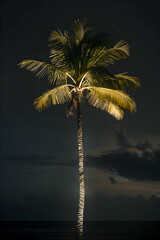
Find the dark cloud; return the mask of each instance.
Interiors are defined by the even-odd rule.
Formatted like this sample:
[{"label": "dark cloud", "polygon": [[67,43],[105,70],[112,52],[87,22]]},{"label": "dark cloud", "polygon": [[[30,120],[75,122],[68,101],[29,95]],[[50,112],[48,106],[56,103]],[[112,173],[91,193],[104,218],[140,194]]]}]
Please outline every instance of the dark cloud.
[{"label": "dark cloud", "polygon": [[152,149],[152,144],[150,142],[146,141],[145,142],[141,142],[135,145],[135,149],[142,151],[145,151],[149,149]]},{"label": "dark cloud", "polygon": [[[89,167],[93,167],[98,168],[104,170],[108,170],[112,172],[117,172],[121,176],[125,177],[132,180],[138,180],[143,181],[147,180],[156,181],[160,181],[160,148],[149,151],[145,151],[140,155],[136,152],[131,152],[126,150],[122,151],[122,148],[120,151],[116,150],[108,153],[104,153],[98,156],[85,156],[85,165]],[[57,161],[54,156],[50,156],[40,157],[39,155],[35,155],[30,157],[18,157],[14,156],[6,159],[12,161],[21,162],[25,164],[33,166],[46,167],[54,166],[61,167],[73,167],[77,166],[76,162],[66,159],[62,161]],[[116,183],[115,179],[110,176],[108,177],[112,184]]]},{"label": "dark cloud", "polygon": [[117,183],[115,179],[114,178],[110,176],[109,178],[108,176],[108,178],[112,184],[113,184]]},{"label": "dark cloud", "polygon": [[[116,171],[119,175],[127,178],[133,180],[139,180],[144,181],[142,180],[160,181],[160,149],[157,149],[152,151],[152,153],[147,155],[147,152],[145,152],[140,156],[135,152],[130,152],[128,151],[111,153],[107,154],[103,154],[97,157],[91,156],[87,156],[87,160],[86,162],[89,166],[93,166],[102,169],[106,169],[110,171]],[[148,159],[148,155],[150,156]]]},{"label": "dark cloud", "polygon": [[[142,155],[143,158],[148,158],[146,159],[152,160],[153,156],[153,152],[149,151],[147,151],[147,150],[143,152]],[[154,155],[155,155],[155,154],[154,153]]]}]

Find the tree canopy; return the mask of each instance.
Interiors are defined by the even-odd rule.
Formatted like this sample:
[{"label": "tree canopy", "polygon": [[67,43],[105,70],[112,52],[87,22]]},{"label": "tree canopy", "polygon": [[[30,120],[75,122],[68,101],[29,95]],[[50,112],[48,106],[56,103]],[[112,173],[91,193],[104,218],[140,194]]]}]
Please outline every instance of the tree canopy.
[{"label": "tree canopy", "polygon": [[62,32],[58,29],[57,31],[53,30],[49,38],[50,54],[50,63],[48,63],[36,60],[24,60],[18,65],[22,68],[25,68],[35,73],[39,77],[43,77],[46,75],[50,83],[54,88],[47,91],[35,100],[35,108],[39,111],[48,107],[53,104],[62,104],[68,102],[68,106],[67,111],[68,115],[72,115],[73,109],[77,107],[77,101],[82,99],[85,97],[91,105],[107,112],[119,120],[123,118],[124,109],[128,110],[132,112],[136,111],[136,105],[134,101],[126,92],[126,88],[134,89],[140,86],[138,78],[126,74],[128,73],[112,74],[109,70],[109,66],[113,64],[115,61],[129,57],[129,46],[123,39],[109,48],[108,39],[104,37],[100,37],[98,34],[94,34],[93,27],[90,26],[86,20],[76,20],[71,26],[70,30]]}]

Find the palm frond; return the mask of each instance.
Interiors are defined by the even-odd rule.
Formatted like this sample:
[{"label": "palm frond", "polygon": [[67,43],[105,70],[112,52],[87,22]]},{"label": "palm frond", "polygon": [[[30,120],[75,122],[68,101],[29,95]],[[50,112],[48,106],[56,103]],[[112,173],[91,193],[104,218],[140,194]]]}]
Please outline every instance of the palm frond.
[{"label": "palm frond", "polygon": [[97,108],[99,108],[104,111],[108,112],[110,115],[114,116],[117,120],[121,120],[123,118],[123,114],[124,114],[123,110],[114,104],[110,102],[105,102],[101,101],[98,97],[91,92],[89,92],[91,93],[87,96],[89,104]]},{"label": "palm frond", "polygon": [[64,48],[64,46],[57,48],[59,49],[53,48],[51,49],[50,54],[51,63],[54,65],[57,70],[65,73],[66,72],[70,72],[72,71],[73,73],[73,59],[72,54],[69,47],[68,46],[67,44]]},{"label": "palm frond", "polygon": [[112,64],[117,60],[124,59],[122,58],[127,58],[129,55],[129,46],[124,40],[120,40],[118,43],[111,48],[107,49],[107,48],[102,52],[100,57],[97,59],[96,64],[97,65],[102,65],[106,64],[107,65]]},{"label": "palm frond", "polygon": [[108,106],[108,113],[113,116],[118,120],[121,120],[123,118],[124,112],[121,108],[111,103],[109,103]]},{"label": "palm frond", "polygon": [[54,105],[59,104],[64,104],[65,102],[69,102],[71,100],[71,96],[70,89],[67,85],[62,85],[46,92],[41,96],[35,99],[34,104],[36,109],[40,111],[47,108],[52,104]]},{"label": "palm frond", "polygon": [[126,42],[126,41],[122,39],[122,40],[119,41],[113,48],[114,50],[118,49],[116,50],[120,52],[119,53],[121,52],[121,54],[125,53],[126,56],[129,56],[129,46]]},{"label": "palm frond", "polygon": [[106,64],[106,47],[102,45],[103,46],[91,46],[87,60],[88,60],[88,68],[99,65],[103,65]]},{"label": "palm frond", "polygon": [[[85,41],[83,41],[82,53],[81,54],[82,71],[93,66],[94,65],[96,65],[97,61],[98,63],[105,52],[106,54],[106,46],[108,46],[110,40],[109,40],[108,36],[104,35],[102,36],[98,34],[94,35],[92,35],[85,39]],[[104,65],[104,60],[103,63]]]},{"label": "palm frond", "polygon": [[58,31],[53,30],[49,38],[49,41],[53,42],[51,43],[55,45],[60,44],[65,45],[67,42],[68,36],[68,32],[66,31],[65,30],[63,35],[62,33],[58,28]]},{"label": "palm frond", "polygon": [[140,86],[140,83],[138,77],[136,77],[130,76],[125,74],[127,73],[122,73],[118,74],[115,74],[114,76],[116,80],[118,80],[120,86],[125,87],[127,86],[128,87],[131,89],[135,89]]},{"label": "palm frond", "polygon": [[135,89],[139,87],[140,86],[139,79],[136,77],[130,76],[125,73],[123,73],[112,75],[108,70],[106,67],[107,66],[94,66],[89,69],[88,72],[85,77],[91,85],[99,87],[104,87],[117,90],[125,90],[126,86],[127,87],[131,89]]},{"label": "palm frond", "polygon": [[84,62],[87,62],[88,67],[97,66],[107,66],[114,63],[116,61],[114,60],[119,60],[125,58],[129,56],[129,46],[124,40],[120,40],[116,45],[111,48],[108,48],[106,44],[105,46],[105,42],[94,43],[94,41],[93,41],[90,46],[90,43],[87,44],[88,49],[89,50],[84,56]]},{"label": "palm frond", "polygon": [[26,68],[26,69],[31,71],[35,73],[37,73],[35,74],[39,77],[43,77],[47,72],[53,70],[51,71],[55,71],[55,69],[52,65],[45,63],[47,62],[36,61],[38,60],[33,60],[27,59],[29,60],[24,60],[18,64],[20,67],[21,68]]},{"label": "palm frond", "polygon": [[106,103],[111,103],[123,109],[129,110],[131,112],[136,111],[136,105],[133,99],[127,94],[122,91],[118,90],[108,89],[109,88],[94,87],[92,86],[91,85],[89,94],[87,96],[88,99],[93,98],[93,96],[95,96],[103,102]]},{"label": "palm frond", "polygon": [[120,89],[120,87],[118,81],[114,81],[116,80],[114,76],[109,71],[105,66],[94,66],[89,69],[89,72],[86,77],[90,79],[89,81],[91,85],[99,87],[105,87],[115,89]]},{"label": "palm frond", "polygon": [[35,60],[23,60],[23,61],[19,63],[20,68],[25,68],[30,71],[36,73],[36,76],[39,77],[44,77],[46,74],[48,77],[48,79],[50,83],[55,83],[55,81],[57,85],[60,85],[66,82],[67,77],[65,73],[62,70],[55,67],[51,64],[48,64],[48,63]]},{"label": "palm frond", "polygon": [[75,20],[72,26],[73,32],[74,33],[77,45],[83,40],[90,35],[90,34],[92,27],[87,24],[87,20],[85,19],[81,20],[81,22],[78,18],[77,20]]}]

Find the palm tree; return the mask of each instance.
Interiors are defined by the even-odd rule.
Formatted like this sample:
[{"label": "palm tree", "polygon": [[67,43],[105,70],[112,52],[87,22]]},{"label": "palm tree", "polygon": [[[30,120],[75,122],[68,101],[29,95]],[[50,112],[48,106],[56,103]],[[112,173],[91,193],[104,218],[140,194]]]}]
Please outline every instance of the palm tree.
[{"label": "palm tree", "polygon": [[113,46],[109,48],[107,39],[96,34],[93,34],[93,28],[89,26],[86,20],[75,20],[69,31],[65,31],[62,33],[59,29],[56,31],[52,31],[49,39],[51,48],[50,55],[50,63],[48,63],[36,60],[24,60],[18,65],[22,68],[25,68],[35,73],[39,77],[47,76],[49,81],[54,87],[37,98],[34,103],[37,110],[45,109],[51,105],[68,103],[67,112],[68,116],[73,114],[73,110],[77,108],[77,129],[78,143],[79,165],[79,183],[80,187],[79,194],[79,207],[77,225],[79,239],[82,239],[83,233],[83,220],[85,196],[84,173],[84,160],[82,134],[82,120],[81,105],[82,101],[85,97],[91,105],[107,112],[119,120],[123,118],[124,109],[134,112],[137,109],[134,101],[125,91],[126,87],[133,89],[139,86],[138,78],[129,76],[125,73],[113,74],[108,70],[109,65],[113,64],[117,60],[125,58],[129,56],[129,45],[123,40],[121,40]]}]

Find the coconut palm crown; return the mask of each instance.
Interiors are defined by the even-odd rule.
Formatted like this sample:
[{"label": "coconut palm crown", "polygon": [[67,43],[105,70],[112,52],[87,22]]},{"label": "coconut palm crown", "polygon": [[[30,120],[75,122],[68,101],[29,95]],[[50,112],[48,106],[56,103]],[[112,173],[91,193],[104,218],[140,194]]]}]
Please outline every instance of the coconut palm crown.
[{"label": "coconut palm crown", "polygon": [[79,164],[80,194],[78,218],[78,229],[80,238],[82,238],[83,228],[84,194],[85,196],[84,181],[83,158],[82,129],[82,125],[81,102],[85,97],[91,105],[107,112],[117,119],[119,120],[123,118],[124,110],[128,110],[132,112],[136,111],[136,105],[134,101],[126,92],[126,88],[134,89],[139,86],[139,81],[137,77],[128,76],[127,73],[113,74],[107,69],[117,60],[127,58],[129,55],[129,46],[123,39],[111,47],[108,47],[108,40],[93,33],[93,28],[89,26],[86,20],[75,20],[69,31],[65,31],[62,33],[59,29],[56,31],[52,31],[49,40],[51,49],[50,52],[50,63],[48,63],[36,60],[24,60],[18,65],[22,68],[25,68],[35,73],[39,77],[47,76],[50,84],[54,87],[47,91],[35,100],[35,108],[40,111],[52,105],[68,103],[67,112],[68,116],[73,114],[73,110],[77,108],[78,124],[77,134],[78,136]]},{"label": "coconut palm crown", "polygon": [[36,109],[41,110],[46,108],[53,104],[62,104],[68,101],[68,115],[72,114],[73,108],[77,108],[77,101],[82,99],[85,96],[90,104],[95,107],[104,110],[119,120],[123,118],[123,110],[125,109],[133,112],[137,109],[134,101],[125,91],[126,87],[133,89],[139,86],[138,78],[126,75],[126,73],[115,74],[111,74],[108,69],[109,65],[113,64],[117,60],[125,58],[129,56],[129,45],[123,40],[121,40],[111,48],[107,48],[107,41],[93,34],[92,29],[85,20],[81,21],[77,19],[72,26],[71,31],[64,31],[63,34],[60,30],[52,32],[49,39],[51,48],[50,55],[50,63],[34,60],[24,60],[19,64],[21,68],[25,68],[35,73],[39,77],[47,76],[49,81],[54,87],[54,88],[46,92],[34,101]]}]

